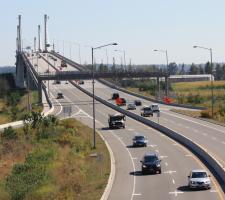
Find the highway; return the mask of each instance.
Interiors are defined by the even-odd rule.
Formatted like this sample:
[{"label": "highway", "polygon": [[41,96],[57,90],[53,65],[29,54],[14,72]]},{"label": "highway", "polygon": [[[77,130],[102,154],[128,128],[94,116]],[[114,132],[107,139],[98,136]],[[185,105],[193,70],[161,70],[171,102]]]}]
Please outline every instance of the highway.
[{"label": "highway", "polygon": [[[127,117],[126,122],[126,129],[120,129],[112,130],[108,129],[108,114],[115,113],[115,111],[96,101],[96,128],[108,142],[113,152],[116,163],[116,174],[112,189],[110,193],[109,199],[154,199],[158,200],[171,199],[180,199],[184,200],[193,199],[203,199],[207,200],[217,199],[221,200],[225,198],[219,189],[217,184],[212,176],[213,181],[211,190],[193,191],[187,190],[187,177],[191,169],[200,169],[205,168],[201,162],[185,148],[159,132],[136,121]],[[224,160],[223,150],[224,146],[218,142],[217,147],[213,147],[217,140],[224,141],[224,134],[217,134],[221,131],[224,131],[223,127],[219,127],[200,120],[194,120],[185,116],[176,114],[170,111],[168,106],[162,106],[159,123],[168,127],[194,140],[214,154],[220,159]],[[70,84],[65,84],[65,80],[59,84],[55,84],[51,81],[49,81],[50,92],[54,102],[54,114],[60,118],[64,118],[68,115],[63,112],[63,108],[70,105],[72,109],[71,117],[74,117],[86,124],[92,127],[92,99],[88,96]],[[156,152],[161,156],[162,162],[162,174],[150,175],[142,175],[140,171],[141,167],[140,161],[142,157],[147,152]],[[147,147],[139,148],[131,148],[132,139],[138,132],[148,137],[149,143]],[[114,90],[96,81],[95,87],[97,96],[108,100]],[[48,69],[48,65],[42,59],[38,59],[38,68],[39,72],[44,72]],[[118,92],[129,101],[133,101],[136,97]],[[91,81],[85,81],[84,88],[90,91],[92,88]],[[56,99],[58,91],[64,93],[64,99]],[[155,116],[149,120],[158,121]],[[140,114],[139,109],[133,112]],[[214,143],[210,145],[210,137]],[[145,101],[144,104],[148,104],[152,102]],[[200,131],[195,133],[192,129]],[[70,65],[66,70],[71,70]],[[55,71],[50,66],[50,71]],[[216,140],[211,138],[216,136]],[[200,133],[208,134],[205,136]]]}]

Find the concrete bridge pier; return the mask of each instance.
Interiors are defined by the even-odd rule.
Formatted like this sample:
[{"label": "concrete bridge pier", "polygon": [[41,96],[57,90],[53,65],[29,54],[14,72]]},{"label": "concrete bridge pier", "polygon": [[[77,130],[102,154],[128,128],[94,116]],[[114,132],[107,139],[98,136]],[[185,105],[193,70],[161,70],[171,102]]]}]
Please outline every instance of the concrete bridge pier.
[{"label": "concrete bridge pier", "polygon": [[16,57],[16,86],[20,88],[25,88],[25,78],[24,80],[25,74],[25,68],[23,60],[20,54],[17,54]]}]

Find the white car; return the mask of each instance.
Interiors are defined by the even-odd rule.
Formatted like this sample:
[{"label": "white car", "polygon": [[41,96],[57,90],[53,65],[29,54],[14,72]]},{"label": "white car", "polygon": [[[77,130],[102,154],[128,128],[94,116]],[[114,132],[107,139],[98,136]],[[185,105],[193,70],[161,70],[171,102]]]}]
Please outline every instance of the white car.
[{"label": "white car", "polygon": [[190,189],[197,188],[201,188],[210,189],[211,187],[210,175],[208,175],[207,171],[199,169],[200,170],[193,170],[191,171],[189,176],[188,177],[188,186]]},{"label": "white car", "polygon": [[160,112],[159,105],[157,104],[153,104],[150,106],[153,112]]}]

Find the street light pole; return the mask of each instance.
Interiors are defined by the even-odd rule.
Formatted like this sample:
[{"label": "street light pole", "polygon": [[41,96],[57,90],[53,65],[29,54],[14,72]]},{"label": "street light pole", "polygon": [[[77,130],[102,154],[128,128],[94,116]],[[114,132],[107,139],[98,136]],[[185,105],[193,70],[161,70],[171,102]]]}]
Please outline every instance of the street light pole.
[{"label": "street light pole", "polygon": [[[153,51],[157,51],[160,52],[165,53],[166,57],[166,63],[167,69],[166,72],[167,70],[167,75],[169,75],[169,67],[168,54],[167,50],[160,50],[156,49]],[[168,80],[167,78],[166,91],[166,98],[168,96],[169,90],[169,85]],[[165,81],[166,83],[166,80]]]},{"label": "street light pole", "polygon": [[93,147],[95,150],[96,146],[96,138],[95,123],[95,84],[94,86],[95,82],[95,77],[94,62],[94,50],[99,49],[104,47],[113,45],[117,45],[117,43],[112,43],[108,44],[96,47],[95,48],[91,47],[92,63],[92,96],[93,112]]},{"label": "street light pole", "polygon": [[124,61],[123,60],[124,64],[124,70],[126,70],[126,61],[125,50],[114,50],[116,51],[124,53],[123,54],[123,59]]},{"label": "street light pole", "polygon": [[193,48],[199,48],[207,50],[210,52],[210,57],[211,73],[211,110],[212,120],[214,117],[214,92],[213,77],[213,70],[212,55],[212,48],[208,48],[199,46],[193,46]]}]

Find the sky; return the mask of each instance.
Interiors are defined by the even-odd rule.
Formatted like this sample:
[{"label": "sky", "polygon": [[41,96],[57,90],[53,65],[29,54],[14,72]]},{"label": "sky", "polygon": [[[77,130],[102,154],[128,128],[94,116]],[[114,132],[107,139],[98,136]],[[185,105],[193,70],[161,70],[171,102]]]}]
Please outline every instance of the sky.
[{"label": "sky", "polygon": [[55,42],[56,47],[56,51],[63,53],[63,40],[64,42],[64,55],[71,58],[79,63],[78,47],[80,43],[81,63],[91,63],[91,50],[90,46],[96,47],[113,42],[118,43],[118,46],[111,46],[93,51],[97,63],[106,63],[106,48],[108,56],[108,62],[112,64],[113,56],[117,64],[123,62],[123,51],[125,51],[126,65],[130,62],[133,64],[165,64],[166,60],[165,53],[152,51],[155,49],[168,50],[169,62],[184,63],[206,63],[210,58],[209,51],[202,49],[194,49],[192,45],[197,45],[213,49],[213,62],[225,62],[225,11],[225,0],[62,0],[40,0],[36,1],[18,0],[0,0],[1,6],[1,14],[0,23],[1,27],[0,36],[1,51],[0,58],[0,66],[15,64],[16,37],[16,27],[18,23],[18,15],[22,15],[22,32],[23,46],[33,46],[34,37],[37,37],[38,24],[41,24],[42,34],[42,41],[44,37],[43,27],[44,21],[44,14],[49,15],[48,26],[49,43]]}]

